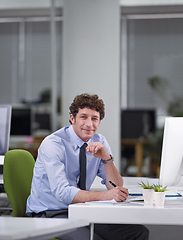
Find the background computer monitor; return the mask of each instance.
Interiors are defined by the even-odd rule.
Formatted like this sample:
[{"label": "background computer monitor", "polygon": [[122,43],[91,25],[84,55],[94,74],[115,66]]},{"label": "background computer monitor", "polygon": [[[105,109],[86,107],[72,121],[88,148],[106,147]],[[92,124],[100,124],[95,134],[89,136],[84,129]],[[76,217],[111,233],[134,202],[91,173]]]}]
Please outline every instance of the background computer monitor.
[{"label": "background computer monitor", "polygon": [[10,138],[10,142],[19,142],[21,141],[26,142],[26,138],[29,136],[32,136],[32,111],[31,107],[22,105],[12,106],[12,114],[11,125]]},{"label": "background computer monitor", "polygon": [[160,183],[162,186],[166,186],[170,187],[172,186],[179,185],[180,183],[183,170],[183,117],[167,117],[165,120],[164,133],[163,137],[162,154],[161,158],[160,175]]},{"label": "background computer monitor", "polygon": [[45,136],[51,133],[51,118],[50,113],[46,113],[47,112],[43,113],[34,113],[34,119],[33,117],[34,123],[34,131],[35,135],[43,134],[42,135],[44,136],[45,134]]},{"label": "background computer monitor", "polygon": [[154,109],[125,109],[127,110],[122,110],[121,115],[121,122],[122,120],[121,129],[121,137],[124,139],[133,139],[146,138],[150,132],[153,132],[156,128],[156,113]]},{"label": "background computer monitor", "polygon": [[3,172],[4,156],[9,149],[9,142],[10,130],[11,112],[11,106],[9,105],[0,105],[0,192],[2,192],[3,187],[2,185],[3,181],[3,177],[2,177]]},{"label": "background computer monitor", "polygon": [[11,113],[11,106],[9,105],[0,105],[0,155],[5,155],[5,154],[9,149],[9,141],[10,131]]}]

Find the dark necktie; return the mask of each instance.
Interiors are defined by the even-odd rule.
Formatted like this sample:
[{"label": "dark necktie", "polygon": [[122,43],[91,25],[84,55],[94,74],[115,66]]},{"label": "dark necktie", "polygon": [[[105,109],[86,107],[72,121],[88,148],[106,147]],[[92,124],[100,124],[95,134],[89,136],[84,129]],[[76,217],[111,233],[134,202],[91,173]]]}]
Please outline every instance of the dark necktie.
[{"label": "dark necktie", "polygon": [[78,187],[82,190],[86,190],[86,151],[87,143],[85,143],[81,146],[80,151],[79,159],[80,161],[80,178],[78,183]]}]

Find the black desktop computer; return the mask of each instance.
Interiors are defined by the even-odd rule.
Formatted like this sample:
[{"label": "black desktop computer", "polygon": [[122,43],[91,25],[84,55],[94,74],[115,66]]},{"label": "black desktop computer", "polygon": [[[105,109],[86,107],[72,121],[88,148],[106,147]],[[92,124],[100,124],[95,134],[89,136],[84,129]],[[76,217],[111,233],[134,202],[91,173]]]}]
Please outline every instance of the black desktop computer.
[{"label": "black desktop computer", "polygon": [[147,138],[148,134],[151,132],[155,131],[156,127],[156,113],[154,109],[126,109],[121,111],[121,138],[124,139],[134,139]]}]

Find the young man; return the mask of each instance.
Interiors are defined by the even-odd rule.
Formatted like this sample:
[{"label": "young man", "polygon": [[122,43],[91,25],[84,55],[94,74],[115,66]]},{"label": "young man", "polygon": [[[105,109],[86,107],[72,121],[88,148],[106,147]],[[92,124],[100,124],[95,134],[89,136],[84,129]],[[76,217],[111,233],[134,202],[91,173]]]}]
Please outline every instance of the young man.
[{"label": "young man", "polygon": [[[105,200],[110,200],[114,199],[118,202],[124,201],[128,195],[128,190],[123,187],[123,180],[121,176],[114,165],[111,150],[104,136],[97,133],[99,125],[105,114],[103,101],[96,95],[82,94],[75,97],[70,107],[70,120],[71,126],[62,128],[44,139],[38,151],[38,156],[35,165],[33,178],[32,182],[31,193],[27,201],[27,216],[36,217],[54,217],[67,218],[67,213],[68,205],[72,203],[79,203],[88,201]],[[118,239],[134,239],[143,240],[148,239],[149,232],[143,225],[128,225],[106,224],[95,224],[95,231],[94,240],[105,239],[109,240]],[[63,240],[73,239],[74,240],[89,239],[89,229],[85,227],[60,237]],[[108,191],[89,191],[90,188],[96,176],[102,177],[102,183],[106,185]],[[86,172],[83,182],[80,170],[80,151],[86,151]],[[109,179],[118,186],[114,188],[109,182]]]}]

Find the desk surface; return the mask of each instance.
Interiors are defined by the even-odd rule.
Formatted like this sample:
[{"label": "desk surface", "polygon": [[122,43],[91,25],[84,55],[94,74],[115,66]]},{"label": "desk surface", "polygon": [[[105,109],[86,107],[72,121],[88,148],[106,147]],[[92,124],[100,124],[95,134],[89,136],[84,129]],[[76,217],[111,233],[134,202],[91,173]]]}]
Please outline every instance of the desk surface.
[{"label": "desk surface", "polygon": [[0,239],[3,240],[18,240],[27,239],[31,240],[40,239],[38,240],[45,239],[43,240],[48,239],[54,237],[59,236],[67,232],[77,228],[89,225],[89,222],[86,220],[65,219],[45,218],[27,218],[5,217],[0,217]]},{"label": "desk surface", "polygon": [[136,203],[118,204],[106,204],[102,203],[88,204],[87,203],[81,204],[74,204],[69,206],[69,218],[72,219],[80,218],[83,219],[88,219],[90,223],[108,223],[131,224],[140,224],[163,225],[183,225],[183,199],[179,200],[167,200],[164,207],[145,206],[143,203],[139,203],[135,204]]},{"label": "desk surface", "polygon": [[[135,223],[158,225],[183,225],[183,198],[179,198],[179,200],[175,199],[166,198],[164,207],[151,207],[145,206],[141,201],[135,205],[135,203],[121,204],[87,204],[86,203],[82,204],[74,204],[69,206],[69,218],[73,219],[75,218],[88,219],[90,223],[128,223],[137,224]],[[150,184],[159,182],[159,179],[155,178],[148,178],[128,177],[124,177],[124,187],[128,188],[129,190],[137,187],[139,182],[143,181],[146,183],[148,180]],[[96,185],[93,189],[101,190]]]}]

